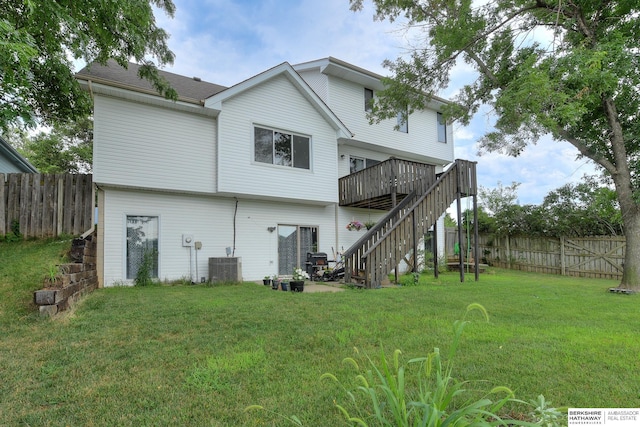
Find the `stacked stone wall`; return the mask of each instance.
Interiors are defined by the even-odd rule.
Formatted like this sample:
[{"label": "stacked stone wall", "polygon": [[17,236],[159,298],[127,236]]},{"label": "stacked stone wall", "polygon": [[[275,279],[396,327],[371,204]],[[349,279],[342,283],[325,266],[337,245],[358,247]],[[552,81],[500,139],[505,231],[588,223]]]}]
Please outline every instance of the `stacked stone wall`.
[{"label": "stacked stone wall", "polygon": [[39,306],[40,313],[44,315],[53,315],[66,310],[82,296],[95,290],[98,286],[97,263],[97,245],[95,232],[84,238],[73,239],[70,257],[74,262],[58,266],[58,274],[54,282],[50,286],[34,293],[34,303]]}]

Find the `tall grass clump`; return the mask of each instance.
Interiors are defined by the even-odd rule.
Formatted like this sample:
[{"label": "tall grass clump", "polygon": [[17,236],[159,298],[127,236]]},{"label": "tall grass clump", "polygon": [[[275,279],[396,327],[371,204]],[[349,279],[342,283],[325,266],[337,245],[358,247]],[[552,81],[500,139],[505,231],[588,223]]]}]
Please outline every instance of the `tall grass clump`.
[{"label": "tall grass clump", "polygon": [[[525,402],[517,399],[509,388],[502,386],[494,387],[478,396],[478,391],[469,389],[470,383],[466,381],[459,381],[453,376],[454,359],[464,329],[469,321],[459,320],[454,322],[454,336],[446,361],[438,348],[426,356],[410,359],[405,367],[401,362],[401,351],[396,348],[390,361],[382,348],[378,362],[364,354],[361,363],[350,356],[342,361],[356,369],[355,389],[345,386],[334,374],[326,373],[321,377],[339,383],[348,398],[347,404],[334,403],[350,424],[364,427],[373,426],[427,426],[431,427],[450,426],[534,426],[538,425],[551,426],[561,425],[562,413],[554,408],[549,408],[543,396],[532,402]],[[530,421],[503,419],[500,415],[508,403],[531,406]],[[488,316],[484,307],[478,304],[470,304],[465,315],[474,309],[480,311],[488,322]],[[413,381],[407,376],[409,371],[418,377]],[[417,364],[419,369],[409,369]]]}]

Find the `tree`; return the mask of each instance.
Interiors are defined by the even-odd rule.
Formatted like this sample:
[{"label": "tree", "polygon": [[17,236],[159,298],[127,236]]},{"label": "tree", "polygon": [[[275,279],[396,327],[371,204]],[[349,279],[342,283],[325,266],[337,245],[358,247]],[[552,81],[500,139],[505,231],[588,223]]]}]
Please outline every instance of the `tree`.
[{"label": "tree", "polygon": [[506,187],[500,182],[498,182],[497,187],[492,189],[490,189],[480,185],[478,191],[479,204],[489,213],[496,215],[503,211],[510,206],[518,203],[517,189],[520,185],[520,183],[513,182],[510,186]]},{"label": "tree", "polygon": [[71,122],[57,123],[48,131],[41,131],[37,135],[29,137],[25,132],[20,134],[22,139],[17,145],[17,149],[42,173],[91,173],[92,166],[93,121],[90,117]]},{"label": "tree", "polygon": [[[469,0],[374,0],[378,19],[406,17],[408,24],[424,30],[424,40],[404,58],[385,62],[395,77],[386,81],[387,89],[379,93],[372,112],[377,119],[394,117],[399,108],[418,109],[426,106],[432,95],[448,85],[452,68],[461,61],[474,70],[477,79],[461,89],[446,113],[448,118],[467,124],[482,105],[490,106],[496,116],[495,127],[480,140],[482,149],[518,155],[524,148],[546,134],[575,146],[581,154],[598,164],[613,180],[626,234],[625,266],[620,288],[640,290],[640,123],[637,119],[640,103],[640,56],[638,50],[640,31],[640,4],[634,0],[576,0],[565,2],[542,0],[498,0],[491,2],[473,2]],[[352,10],[362,9],[363,0],[350,0]]]},{"label": "tree", "polygon": [[567,184],[547,194],[541,206],[547,221],[550,232],[556,235],[573,236],[608,235],[623,235],[623,228],[621,215],[614,191],[600,183],[595,177],[585,177],[580,184]]},{"label": "tree", "polygon": [[445,228],[453,227],[457,227],[457,222],[451,217],[449,213],[446,213],[444,219],[444,224]]},{"label": "tree", "polygon": [[127,0],[96,1],[92,0],[26,0],[20,1],[0,0],[0,64],[0,126],[5,130],[12,124],[33,126],[38,118],[50,124],[57,121],[85,117],[89,114],[91,103],[88,95],[82,91],[74,76],[71,60],[83,60],[88,63],[95,61],[104,65],[111,57],[124,67],[131,58],[142,65],[139,72],[140,77],[148,79],[158,91],[167,98],[176,99],[178,95],[158,73],[157,65],[171,64],[175,56],[167,46],[168,34],[156,26],[152,5],[172,16],[176,10],[172,0],[131,1]]},{"label": "tree", "polygon": [[[580,183],[575,184],[569,183],[549,192],[541,205],[527,205],[521,206],[517,204],[517,188],[520,183],[514,183],[509,187],[504,188],[500,182],[496,189],[479,188],[480,205],[478,209],[478,232],[502,235],[515,235],[561,237],[579,237],[605,235],[621,235],[623,230],[621,215],[615,193],[601,177],[585,175]],[[473,211],[468,210],[463,213],[465,224],[472,224]]]}]

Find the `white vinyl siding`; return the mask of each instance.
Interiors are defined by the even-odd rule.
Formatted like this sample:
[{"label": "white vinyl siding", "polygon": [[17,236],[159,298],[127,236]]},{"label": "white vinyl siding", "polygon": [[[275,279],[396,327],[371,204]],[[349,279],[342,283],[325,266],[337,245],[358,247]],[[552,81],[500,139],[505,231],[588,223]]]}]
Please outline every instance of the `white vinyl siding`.
[{"label": "white vinyl siding", "polygon": [[326,75],[322,74],[317,71],[307,71],[299,73],[299,74],[322,100],[327,104],[329,103],[327,90],[328,88],[328,79]]},{"label": "white vinyl siding", "polygon": [[[332,127],[286,77],[278,76],[224,102],[219,119],[219,191],[223,193],[253,195],[261,197],[276,197],[282,199],[295,199],[324,204],[337,201],[337,176],[336,165],[337,149],[336,132]],[[310,162],[309,169],[282,167],[254,161],[254,129],[257,127],[276,130],[293,134],[308,136],[310,140]]]},{"label": "white vinyl siding", "polygon": [[[104,285],[131,284],[126,278],[126,217],[132,215],[144,215],[157,216],[159,220],[159,268],[158,275],[161,280],[175,280],[189,278],[191,274],[198,282],[202,276],[208,279],[208,257],[226,257],[225,247],[234,247],[234,214],[236,219],[235,228],[235,257],[242,257],[242,271],[244,280],[260,280],[266,275],[277,274],[278,260],[278,231],[269,231],[269,227],[276,227],[280,224],[297,224],[303,226],[318,227],[319,251],[330,254],[335,243],[334,206],[309,206],[282,202],[278,203],[239,198],[236,211],[236,199],[229,197],[201,196],[193,194],[179,194],[104,188],[104,216]],[[202,243],[202,249],[197,251],[182,246],[182,234],[189,234]]]},{"label": "white vinyl siding", "polygon": [[[384,120],[376,124],[370,124],[363,108],[363,86],[358,84],[334,77],[329,75],[329,106],[349,129],[355,134],[354,139],[379,146],[383,149],[398,150],[399,157],[410,158],[412,154],[430,158],[439,163],[446,163],[454,160],[453,144],[445,144],[437,143],[436,110],[429,110],[414,112],[408,118],[410,128],[408,133],[401,132],[394,130],[397,123],[396,118]],[[447,129],[448,141],[452,141],[451,129]]]},{"label": "white vinyl siding", "polygon": [[94,161],[93,166],[94,182],[101,184],[109,184],[144,188],[211,193],[215,191],[216,164],[215,159],[216,127],[215,119],[173,110],[102,96],[95,96],[94,107],[95,122],[94,129]]}]

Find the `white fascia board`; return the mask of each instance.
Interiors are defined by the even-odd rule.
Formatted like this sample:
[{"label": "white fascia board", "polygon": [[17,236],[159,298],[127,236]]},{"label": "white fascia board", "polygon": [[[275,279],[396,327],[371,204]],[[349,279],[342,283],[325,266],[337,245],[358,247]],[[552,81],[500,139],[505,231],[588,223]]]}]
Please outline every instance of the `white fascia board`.
[{"label": "white fascia board", "polygon": [[97,83],[91,79],[84,80],[79,79],[79,84],[92,95],[97,94],[118,98],[150,105],[212,117],[217,117],[219,111],[207,108],[205,106],[194,103],[181,101],[174,101],[160,96],[127,89],[100,83]]},{"label": "white fascia board", "polygon": [[204,104],[206,108],[214,109],[218,111],[222,110],[224,101],[232,98],[251,88],[263,83],[279,75],[284,75],[299,91],[333,127],[336,130],[338,138],[349,138],[353,135],[349,130],[333,112],[311,88],[300,76],[289,63],[285,62],[246,80],[206,99]]},{"label": "white fascia board", "polygon": [[314,70],[318,70],[322,74],[338,77],[342,79],[360,84],[370,89],[379,90],[384,89],[381,80],[383,77],[377,74],[356,66],[337,59],[330,57],[299,64],[292,67],[299,72]]},{"label": "white fascia board", "polygon": [[[383,76],[332,57],[329,57],[295,65],[294,69],[300,72],[304,71],[317,70],[321,73],[339,78],[356,83],[373,90],[383,90],[384,86],[382,82]],[[441,107],[451,103],[449,100],[433,95],[427,107],[440,112]]]}]

